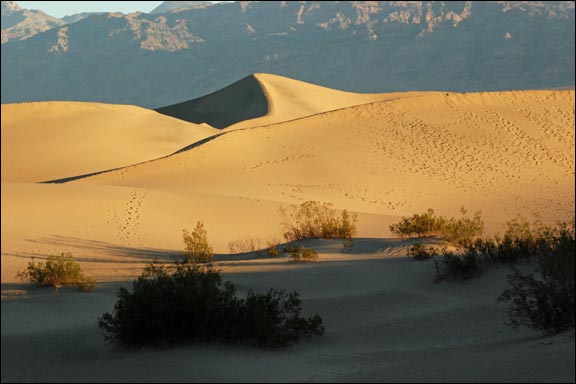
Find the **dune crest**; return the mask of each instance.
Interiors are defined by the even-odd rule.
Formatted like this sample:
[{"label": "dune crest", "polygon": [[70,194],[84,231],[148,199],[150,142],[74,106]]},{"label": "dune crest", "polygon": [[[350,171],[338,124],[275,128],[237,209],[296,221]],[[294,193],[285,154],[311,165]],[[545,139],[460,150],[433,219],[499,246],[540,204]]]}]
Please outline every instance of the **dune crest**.
[{"label": "dune crest", "polygon": [[391,93],[383,94],[362,94],[340,91],[272,74],[258,73],[249,76],[223,89],[197,99],[192,100],[157,109],[158,112],[193,123],[201,123],[205,122],[216,128],[238,129],[278,123],[301,118],[329,111],[382,100],[386,100],[402,97],[410,97],[423,94],[422,92]]}]

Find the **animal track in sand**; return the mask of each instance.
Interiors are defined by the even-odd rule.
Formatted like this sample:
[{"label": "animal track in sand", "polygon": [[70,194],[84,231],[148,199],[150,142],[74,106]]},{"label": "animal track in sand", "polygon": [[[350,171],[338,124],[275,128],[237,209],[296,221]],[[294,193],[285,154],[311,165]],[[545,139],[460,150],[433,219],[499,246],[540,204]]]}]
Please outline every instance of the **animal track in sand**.
[{"label": "animal track in sand", "polygon": [[132,192],[128,201],[125,206],[123,215],[117,217],[116,223],[118,226],[118,238],[123,244],[133,246],[143,247],[143,237],[139,230],[140,224],[140,211],[148,193],[148,189],[142,191],[137,189]]}]

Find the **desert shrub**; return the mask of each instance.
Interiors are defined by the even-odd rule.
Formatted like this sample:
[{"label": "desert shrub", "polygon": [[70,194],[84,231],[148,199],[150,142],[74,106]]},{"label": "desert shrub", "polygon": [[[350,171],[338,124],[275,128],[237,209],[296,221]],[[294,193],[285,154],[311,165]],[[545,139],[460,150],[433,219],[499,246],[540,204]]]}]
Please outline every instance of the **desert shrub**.
[{"label": "desert shrub", "polygon": [[447,279],[456,279],[467,280],[478,276],[481,272],[480,260],[476,252],[466,249],[461,252],[457,253],[448,250],[445,248],[440,251],[441,261],[435,260],[436,270],[436,274],[435,281],[438,282]]},{"label": "desert shrub", "polygon": [[407,254],[415,260],[422,261],[430,259],[438,255],[438,252],[435,247],[429,246],[425,246],[420,243],[416,243],[408,248]]},{"label": "desert shrub", "polygon": [[537,274],[523,273],[516,270],[508,277],[509,286],[498,299],[509,304],[510,325],[516,327],[523,325],[536,329],[545,334],[556,333],[575,328],[575,264],[576,250],[575,243],[574,222],[570,225],[564,224],[551,229],[545,230],[539,238],[538,254],[536,258],[538,267]]},{"label": "desert shrub", "polygon": [[240,239],[234,241],[230,241],[228,245],[231,254],[239,254],[255,252],[261,249],[260,240],[255,238],[247,237],[246,238]]},{"label": "desert shrub", "polygon": [[233,329],[232,338],[240,336],[253,341],[259,346],[284,346],[289,345],[303,338],[309,338],[316,335],[321,336],[324,332],[321,316],[317,315],[307,318],[300,317],[301,306],[298,292],[287,293],[276,290],[270,290],[264,294],[249,292],[246,298],[240,302],[236,329]]},{"label": "desert shrub", "polygon": [[443,237],[447,242],[455,244],[469,242],[482,235],[484,227],[480,212],[476,212],[471,218],[467,216],[467,211],[461,207],[462,218],[457,219],[453,218],[448,219],[442,216],[436,216],[433,209],[428,209],[425,213],[419,214],[415,214],[410,217],[403,217],[399,223],[393,224],[389,227],[391,232],[403,238],[408,237],[416,237],[439,236]]},{"label": "desert shrub", "polygon": [[25,271],[21,271],[17,273],[17,277],[22,280],[28,280],[39,286],[53,286],[57,288],[64,286],[76,286],[81,290],[87,292],[93,290],[95,283],[94,279],[85,277],[79,264],[75,262],[73,256],[69,253],[63,253],[59,256],[49,256],[45,263],[41,262],[37,263],[33,260],[28,263]]},{"label": "desert shrub", "polygon": [[136,346],[150,344],[180,343],[185,341],[247,343],[271,347],[288,345],[301,339],[323,334],[324,330],[321,318],[317,315],[307,318],[300,317],[301,309],[299,295],[295,292],[287,294],[283,291],[271,290],[264,294],[251,292],[243,299],[236,297],[236,287],[230,282],[223,282],[220,273],[208,264],[180,264],[173,267],[159,267],[151,265],[144,272],[133,284],[131,292],[126,288],[120,288],[117,302],[112,313],[105,313],[98,321],[99,327],[103,329],[107,338],[116,340],[128,346]]},{"label": "desert shrub", "polygon": [[267,251],[268,256],[275,257],[277,257],[279,254],[279,252],[276,246],[272,246],[268,248]]},{"label": "desert shrub", "polygon": [[192,232],[188,232],[185,228],[183,231],[183,237],[185,245],[185,250],[184,261],[192,264],[203,263],[210,263],[213,259],[213,251],[207,239],[207,232],[202,222],[198,221],[195,228]]},{"label": "desert shrub", "polygon": [[467,216],[468,212],[462,207],[460,211],[463,217],[458,219],[454,218],[451,218],[443,223],[440,229],[441,235],[445,241],[455,244],[466,244],[471,242],[482,235],[484,231],[484,225],[480,211],[475,212],[471,218]]},{"label": "desert shrub", "polygon": [[307,262],[314,261],[318,259],[318,255],[316,251],[314,249],[308,248],[301,246],[300,246],[296,248],[296,251],[291,252],[292,261],[295,262]]},{"label": "desert shrub", "polygon": [[346,210],[343,211],[340,218],[337,217],[336,210],[332,208],[332,204],[313,201],[303,202],[300,206],[292,206],[289,210],[284,207],[280,208],[280,214],[283,219],[281,224],[283,229],[283,236],[288,241],[293,241],[310,238],[316,238],[333,239],[338,238],[351,240],[356,233],[356,229],[357,215]]},{"label": "desert shrub", "polygon": [[295,245],[288,245],[283,248],[283,252],[288,253],[292,253],[297,252],[299,251],[299,247]]},{"label": "desert shrub", "polygon": [[351,238],[344,238],[343,241],[343,248],[346,250],[348,250],[352,248],[353,246],[353,239]]},{"label": "desert shrub", "polygon": [[551,243],[550,241],[554,236],[554,227],[548,227],[537,221],[531,224],[526,220],[522,218],[518,218],[508,222],[503,237],[498,236],[493,242],[495,247],[495,253],[492,258],[497,262],[510,263],[514,263],[522,259],[530,259],[545,251]]},{"label": "desert shrub", "polygon": [[399,223],[390,225],[390,231],[394,234],[398,235],[403,238],[406,237],[415,237],[433,236],[439,234],[445,221],[443,217],[434,215],[434,209],[429,209],[422,214],[415,214],[410,217],[402,217],[402,219]]}]

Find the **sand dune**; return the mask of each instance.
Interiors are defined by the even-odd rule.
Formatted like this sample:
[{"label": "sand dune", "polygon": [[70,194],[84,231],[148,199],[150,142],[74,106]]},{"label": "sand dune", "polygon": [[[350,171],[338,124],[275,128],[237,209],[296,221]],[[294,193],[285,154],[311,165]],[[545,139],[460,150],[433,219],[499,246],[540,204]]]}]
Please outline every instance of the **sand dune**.
[{"label": "sand dune", "polygon": [[291,122],[228,132],[200,146],[167,158],[84,179],[76,182],[143,188],[163,187],[183,191],[295,203],[311,199],[334,202],[337,207],[375,214],[406,215],[433,207],[447,214],[456,214],[460,206],[482,210],[488,220],[504,221],[520,213],[527,215],[537,211],[544,220],[566,219],[574,213],[574,91],[523,91],[467,94],[439,93],[372,103],[320,114]]},{"label": "sand dune", "polygon": [[[445,382],[492,381],[574,381],[574,339],[567,336],[541,339],[531,330],[513,331],[504,324],[507,309],[495,299],[505,286],[508,269],[495,267],[471,282],[434,284],[432,263],[415,263],[404,256],[412,240],[391,239],[388,226],[400,217],[433,207],[442,215],[456,215],[461,206],[482,211],[489,232],[501,230],[503,223],[519,214],[537,213],[544,222],[573,218],[575,198],[574,91],[533,91],[456,94],[436,92],[355,96],[271,75],[257,75],[244,79],[221,92],[164,110],[187,120],[210,123],[224,130],[194,124],[140,108],[86,103],[38,103],[2,106],[2,204],[1,208],[2,296],[2,381],[179,381],[422,381]],[[95,320],[113,307],[118,286],[126,286],[152,259],[174,260],[183,248],[181,230],[203,220],[217,255],[217,266],[244,291],[283,288],[301,292],[305,313],[321,313],[328,331],[325,336],[280,352],[261,351],[238,347],[197,345],[161,350],[122,351],[105,342]],[[359,212],[358,237],[351,252],[342,252],[340,241],[310,240],[305,243],[319,251],[320,261],[312,264],[290,264],[287,255],[271,259],[247,255],[228,255],[228,241],[251,237],[262,242],[281,241],[279,207],[314,199]],[[66,290],[41,290],[14,278],[32,257],[41,258],[69,251],[98,283],[96,291],[88,295]],[[58,184],[42,184],[36,182],[116,169]]]},{"label": "sand dune", "polygon": [[206,96],[189,101],[157,109],[161,113],[190,122],[199,123],[205,122],[212,126],[219,128],[237,129],[272,124],[302,118],[320,113],[381,100],[385,100],[425,94],[421,92],[392,93],[382,94],[359,94],[335,90],[271,74],[253,74],[223,89]]},{"label": "sand dune", "polygon": [[187,145],[211,135],[218,131],[210,127],[191,124],[159,114],[149,110],[133,106],[74,102],[40,102],[2,105],[1,141],[2,145],[2,181],[38,182],[105,170],[125,166],[170,154]]}]

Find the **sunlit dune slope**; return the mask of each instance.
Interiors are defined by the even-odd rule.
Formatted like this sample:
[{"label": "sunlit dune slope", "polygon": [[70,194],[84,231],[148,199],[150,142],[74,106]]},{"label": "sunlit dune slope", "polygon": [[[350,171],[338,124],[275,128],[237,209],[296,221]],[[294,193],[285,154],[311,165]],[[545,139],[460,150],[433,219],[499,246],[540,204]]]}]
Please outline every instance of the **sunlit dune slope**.
[{"label": "sunlit dune slope", "polygon": [[153,111],[134,106],[76,102],[39,102],[35,103],[12,104],[2,105],[1,139],[2,145],[2,181],[37,182],[111,169],[153,159],[170,154],[187,145],[218,132],[214,128],[204,125],[195,125],[165,116]]},{"label": "sunlit dune slope", "polygon": [[378,94],[361,94],[339,91],[271,74],[253,74],[223,89],[203,97],[189,101],[157,109],[161,113],[190,122],[199,123],[205,122],[213,127],[234,129],[264,125],[287,121],[325,112],[380,100],[385,100],[400,97],[408,97],[421,94],[417,92]]},{"label": "sunlit dune slope", "polygon": [[574,91],[513,91],[507,92],[458,94],[454,93],[434,93],[367,104],[320,114],[290,122],[256,128],[230,131],[200,146],[167,158],[72,182],[148,188],[167,188],[200,193],[295,203],[311,199],[334,202],[338,208],[347,208],[363,212],[394,215],[414,213],[432,207],[445,214],[456,214],[460,206],[482,210],[487,220],[506,220],[518,214],[540,213],[545,221],[570,217],[574,210]]}]

